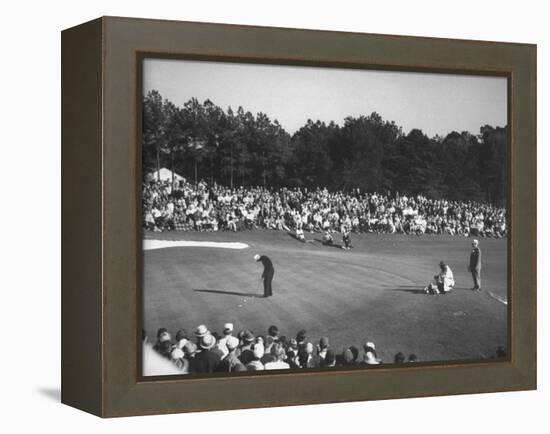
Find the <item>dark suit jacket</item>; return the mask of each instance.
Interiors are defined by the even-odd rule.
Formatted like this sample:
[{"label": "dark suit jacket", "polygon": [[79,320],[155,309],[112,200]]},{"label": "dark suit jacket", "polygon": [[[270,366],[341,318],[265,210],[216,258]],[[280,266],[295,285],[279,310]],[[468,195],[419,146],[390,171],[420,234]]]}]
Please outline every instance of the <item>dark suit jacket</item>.
[{"label": "dark suit jacket", "polygon": [[470,262],[469,266],[470,270],[480,270],[481,268],[481,250],[478,248],[473,248],[471,252],[470,258]]},{"label": "dark suit jacket", "polygon": [[264,271],[263,272],[262,277],[264,277],[273,272],[274,272],[274,268],[272,262],[267,256],[263,255],[261,255],[259,261],[261,261],[264,267]]},{"label": "dark suit jacket", "polygon": [[220,355],[216,352],[211,350],[203,350],[195,355],[195,361],[194,366],[195,372],[200,373],[211,373],[215,371],[221,359]]},{"label": "dark suit jacket", "polygon": [[315,368],[320,367],[320,357],[314,354],[313,353],[307,362],[305,361],[308,356],[304,353],[303,354],[299,356],[300,365],[305,368]]},{"label": "dark suit jacket", "polygon": [[253,351],[252,351],[250,347],[245,347],[245,349],[242,349],[239,358],[242,364],[246,365],[252,361],[254,357]]}]

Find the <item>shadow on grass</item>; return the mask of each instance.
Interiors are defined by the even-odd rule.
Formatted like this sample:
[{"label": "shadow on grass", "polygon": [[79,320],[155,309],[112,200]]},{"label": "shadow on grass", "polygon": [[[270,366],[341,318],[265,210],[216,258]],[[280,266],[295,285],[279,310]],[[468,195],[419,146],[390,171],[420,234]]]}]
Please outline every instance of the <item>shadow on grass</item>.
[{"label": "shadow on grass", "polygon": [[342,245],[337,243],[327,244],[324,243],[322,239],[315,238],[314,241],[318,242],[324,246],[328,247],[332,247],[340,249],[342,248]]},{"label": "shadow on grass", "polygon": [[[413,285],[401,285],[396,287],[390,286],[392,287],[387,287],[387,290],[391,291],[406,292],[414,294],[421,294],[425,295],[426,293],[424,291],[423,287],[421,287]],[[469,291],[469,289],[467,288],[456,288],[456,286],[453,290],[446,294],[439,294],[442,295],[446,295],[451,294],[456,291]]]},{"label": "shadow on grass", "polygon": [[305,243],[305,241],[298,238],[295,233],[291,232],[286,232],[288,236],[302,243]]},{"label": "shadow on grass", "polygon": [[309,244],[318,248],[321,247],[314,242],[319,240],[306,239],[302,240],[303,239],[298,238],[296,234],[292,232],[286,232],[288,236],[299,242],[303,244]]},{"label": "shadow on grass", "polygon": [[408,292],[406,293],[417,294],[421,294],[426,295],[423,288],[421,288],[417,286],[400,286],[396,288],[388,288],[389,291]]},{"label": "shadow on grass", "polygon": [[250,297],[263,298],[263,295],[252,293],[237,292],[231,291],[218,290],[210,289],[194,289],[195,292],[208,293],[216,294],[229,295],[243,296]]}]

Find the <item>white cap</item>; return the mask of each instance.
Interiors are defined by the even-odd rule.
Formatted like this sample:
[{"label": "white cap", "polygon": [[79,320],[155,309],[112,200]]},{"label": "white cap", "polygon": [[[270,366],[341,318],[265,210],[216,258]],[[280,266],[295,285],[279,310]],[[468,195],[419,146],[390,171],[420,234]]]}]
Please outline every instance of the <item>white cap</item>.
[{"label": "white cap", "polygon": [[171,358],[175,360],[178,359],[184,358],[185,355],[183,351],[179,348],[175,348],[171,353]]},{"label": "white cap", "polygon": [[370,348],[373,350],[377,350],[375,348],[375,344],[372,342],[367,341],[364,346],[365,349]]},{"label": "white cap", "polygon": [[229,331],[233,331],[234,327],[232,323],[226,323],[224,326],[224,330]]},{"label": "white cap", "polygon": [[239,339],[233,336],[231,336],[227,338],[226,345],[227,349],[230,350],[237,348],[239,344]]},{"label": "white cap", "polygon": [[253,353],[254,357],[260,359],[263,357],[265,350],[264,351],[264,346],[261,344],[258,343],[254,345],[253,349]]},{"label": "white cap", "polygon": [[254,254],[254,259],[255,261],[259,261],[260,257],[259,253],[258,255],[257,253],[255,256]]},{"label": "white cap", "polygon": [[195,334],[197,337],[201,337],[207,334],[208,334],[208,330],[206,326],[202,324],[198,326],[195,332]]},{"label": "white cap", "polygon": [[183,348],[189,341],[188,339],[184,338],[177,342],[176,347],[180,349],[184,349]]}]

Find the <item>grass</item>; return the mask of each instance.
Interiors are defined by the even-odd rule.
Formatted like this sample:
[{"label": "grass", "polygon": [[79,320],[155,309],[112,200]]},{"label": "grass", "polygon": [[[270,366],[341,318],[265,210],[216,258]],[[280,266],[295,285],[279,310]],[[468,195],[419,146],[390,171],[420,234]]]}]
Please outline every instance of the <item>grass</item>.
[{"label": "grass", "polygon": [[[237,233],[197,233],[193,232],[145,233],[146,238],[202,241],[240,241],[251,245],[247,250],[232,250],[198,247],[181,247],[144,251],[144,328],[152,340],[158,327],[167,327],[172,333],[183,327],[191,333],[200,323],[220,332],[225,322],[233,322],[236,330],[249,329],[258,334],[265,334],[271,324],[277,325],[283,335],[294,338],[298,330],[305,329],[310,340],[316,344],[321,336],[328,336],[332,348],[339,353],[345,345],[361,346],[366,340],[375,341],[379,357],[390,363],[398,351],[408,354],[415,353],[423,361],[473,359],[492,356],[497,346],[507,344],[507,306],[495,298],[506,299],[506,239],[480,239],[483,254],[482,293],[471,292],[472,280],[467,270],[471,239],[450,236],[352,235],[353,249],[349,251],[321,245],[319,234],[305,234],[313,242],[302,243],[282,231],[247,231]],[[456,289],[448,295],[426,296],[421,290],[438,270],[439,260],[447,261],[455,275]],[[254,253],[267,254],[275,265],[274,298],[263,299],[260,278],[262,266],[253,260]]]}]

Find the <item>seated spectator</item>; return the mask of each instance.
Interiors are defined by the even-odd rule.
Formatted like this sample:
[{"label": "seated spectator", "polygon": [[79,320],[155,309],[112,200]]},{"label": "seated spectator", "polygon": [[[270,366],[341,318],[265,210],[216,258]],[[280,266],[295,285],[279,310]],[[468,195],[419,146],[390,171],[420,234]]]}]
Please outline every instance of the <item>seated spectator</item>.
[{"label": "seated spectator", "polygon": [[290,369],[295,369],[300,368],[298,357],[298,354],[293,352],[294,351],[287,351],[285,360],[289,365]]},{"label": "seated spectator", "polygon": [[302,350],[299,355],[299,361],[300,367],[305,368],[315,368],[320,367],[320,357],[314,354],[314,348],[312,342],[307,342],[304,346]]},{"label": "seated spectator", "polygon": [[363,363],[369,365],[373,365],[380,364],[380,359],[378,359],[374,343],[370,342],[366,342],[364,346],[364,354]]},{"label": "seated spectator", "polygon": [[317,347],[317,353],[319,357],[323,360],[325,359],[329,346],[329,341],[328,337],[322,337],[319,342],[318,346]]},{"label": "seated spectator", "polygon": [[189,372],[189,361],[185,358],[185,354],[181,348],[175,347],[171,352],[170,356],[172,361],[178,369],[180,369],[182,374],[188,374]]},{"label": "seated spectator", "polygon": [[274,343],[271,348],[271,354],[274,360],[269,362],[264,365],[265,370],[288,369],[290,368],[290,365],[284,361],[285,356],[285,352],[283,346],[278,343]]},{"label": "seated spectator", "polygon": [[397,364],[405,363],[405,357],[403,353],[401,352],[399,352],[395,354],[394,359],[394,363]]},{"label": "seated spectator", "polygon": [[342,353],[340,366],[355,366],[356,364],[356,357],[350,346],[349,348],[344,348],[344,349]]},{"label": "seated spectator", "polygon": [[256,370],[264,370],[264,366],[261,362],[261,358],[263,357],[264,353],[264,347],[261,343],[257,343],[253,345],[252,353],[253,351],[253,356],[252,360],[248,363],[246,365],[247,370],[255,371]]},{"label": "seated spectator", "polygon": [[465,202],[430,199],[420,195],[413,197],[375,193],[360,193],[337,191],[330,192],[323,188],[311,189],[301,189],[250,187],[231,189],[215,183],[209,184],[202,182],[194,183],[183,181],[179,187],[173,189],[163,181],[152,181],[143,184],[143,227],[150,231],[179,230],[234,230],[262,228],[289,231],[296,231],[297,238],[305,240],[303,229],[311,231],[327,231],[325,243],[330,244],[330,231],[336,231],[344,224],[354,232],[401,233],[422,235],[426,233],[470,236],[470,232],[475,235],[497,237],[506,236],[506,210],[486,203]]},{"label": "seated spectator", "polygon": [[265,364],[270,362],[275,361],[275,358],[271,352],[271,350],[274,344],[274,341],[272,336],[268,335],[267,337],[266,335],[265,346],[265,351],[264,355],[261,359],[262,364],[266,365]]},{"label": "seated spectator", "polygon": [[332,246],[334,242],[333,238],[329,231],[327,229],[324,234],[322,239],[322,243],[325,245]]},{"label": "seated spectator", "polygon": [[336,366],[336,358],[335,353],[331,350],[330,349],[326,351],[326,355],[323,361],[322,359],[321,366],[326,367],[332,367]]},{"label": "seated spectator", "polygon": [[349,348],[352,353],[353,357],[353,362],[355,363],[359,363],[359,350],[358,348],[354,346],[350,346]]}]

